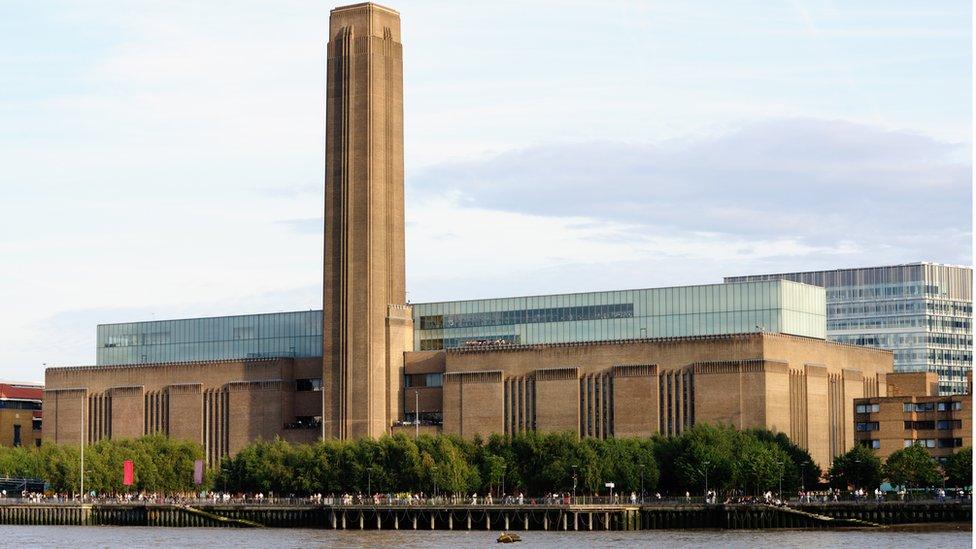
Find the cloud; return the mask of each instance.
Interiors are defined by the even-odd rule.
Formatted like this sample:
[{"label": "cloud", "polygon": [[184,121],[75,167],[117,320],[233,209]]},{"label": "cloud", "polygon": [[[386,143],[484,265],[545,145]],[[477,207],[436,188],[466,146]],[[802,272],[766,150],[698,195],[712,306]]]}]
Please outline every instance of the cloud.
[{"label": "cloud", "polygon": [[300,234],[314,234],[318,235],[323,233],[324,227],[324,217],[314,217],[310,218],[290,219],[278,221],[279,223]]},{"label": "cloud", "polygon": [[583,218],[596,222],[625,224],[639,234],[683,238],[706,234],[756,251],[767,242],[791,242],[807,256],[822,256],[842,249],[863,251],[859,264],[896,258],[969,263],[971,225],[971,178],[967,146],[942,142],[925,136],[839,121],[808,119],[782,119],[750,124],[722,133],[649,145],[606,142],[542,146],[512,151],[483,159],[438,165],[418,174],[410,182],[410,191],[417,197],[453,196],[459,206],[540,216]]}]

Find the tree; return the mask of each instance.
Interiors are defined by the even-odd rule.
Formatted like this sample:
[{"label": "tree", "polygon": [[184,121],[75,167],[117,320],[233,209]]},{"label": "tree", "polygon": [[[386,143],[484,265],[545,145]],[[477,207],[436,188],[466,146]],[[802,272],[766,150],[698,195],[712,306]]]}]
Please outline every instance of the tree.
[{"label": "tree", "polygon": [[784,472],[783,487],[785,491],[793,492],[802,488],[814,488],[819,484],[822,471],[813,459],[809,452],[795,444],[785,433],[775,433],[767,429],[756,428],[745,431],[763,441],[774,443],[789,456],[793,466],[787,466]]},{"label": "tree", "polygon": [[734,462],[733,471],[733,482],[747,493],[751,492],[758,494],[767,490],[776,491],[783,476],[786,464],[790,461],[788,456],[775,444],[763,442],[753,436],[746,435],[739,437],[738,459]]},{"label": "tree", "polygon": [[880,460],[871,449],[861,445],[855,445],[851,450],[835,458],[829,472],[831,485],[836,488],[874,488],[879,486],[881,482],[882,465]]},{"label": "tree", "polygon": [[481,482],[477,472],[464,457],[462,452],[449,437],[440,437],[436,446],[438,451],[435,476],[437,485],[444,491],[458,495],[467,493],[469,489],[476,489]]},{"label": "tree", "polygon": [[972,446],[960,449],[959,451],[948,457],[944,467],[945,474],[949,485],[955,487],[967,487],[972,485]]},{"label": "tree", "polygon": [[668,492],[679,493],[690,491],[697,493],[704,493],[706,481],[710,490],[723,491],[731,487],[733,482],[733,467],[738,458],[738,438],[741,434],[732,427],[721,425],[698,424],[676,437],[665,438],[659,435],[655,436],[653,450],[660,473],[662,487]]},{"label": "tree", "polygon": [[914,444],[906,448],[896,451],[889,456],[884,466],[884,476],[895,486],[919,487],[930,486],[942,483],[942,476],[936,462],[924,447]]}]

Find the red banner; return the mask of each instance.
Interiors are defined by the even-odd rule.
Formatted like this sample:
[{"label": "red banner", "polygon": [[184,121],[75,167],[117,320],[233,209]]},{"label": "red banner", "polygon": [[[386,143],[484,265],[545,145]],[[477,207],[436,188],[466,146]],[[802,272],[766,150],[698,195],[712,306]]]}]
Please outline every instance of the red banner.
[{"label": "red banner", "polygon": [[124,463],[124,473],[123,484],[126,486],[131,486],[134,482],[134,465],[132,460],[126,460]]}]

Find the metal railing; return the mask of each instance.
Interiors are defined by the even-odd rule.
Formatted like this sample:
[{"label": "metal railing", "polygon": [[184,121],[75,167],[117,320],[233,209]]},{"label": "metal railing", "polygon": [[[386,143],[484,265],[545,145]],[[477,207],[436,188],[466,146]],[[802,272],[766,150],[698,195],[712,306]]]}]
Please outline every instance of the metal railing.
[{"label": "metal railing", "polygon": [[[943,498],[927,496],[908,499],[889,498],[879,501],[874,498],[852,499],[849,495],[834,500],[830,496],[825,501],[821,498],[801,499],[795,497],[785,501],[769,500],[751,497],[717,499],[706,502],[703,496],[669,496],[640,498],[599,496],[518,497],[492,498],[465,496],[414,497],[391,495],[378,495],[374,497],[351,495],[299,497],[286,497],[251,495],[232,495],[218,494],[209,497],[115,496],[86,496],[83,502],[90,504],[127,506],[136,505],[183,505],[187,506],[216,505],[240,505],[258,507],[288,506],[317,507],[321,506],[358,508],[369,507],[556,507],[583,506],[670,506],[716,504],[749,505],[807,505],[856,506],[883,503],[919,503],[952,505],[972,502],[972,495],[967,493],[961,497],[956,496]],[[0,505],[78,505],[82,500],[77,495],[45,496],[34,494],[10,494],[0,498]]]}]

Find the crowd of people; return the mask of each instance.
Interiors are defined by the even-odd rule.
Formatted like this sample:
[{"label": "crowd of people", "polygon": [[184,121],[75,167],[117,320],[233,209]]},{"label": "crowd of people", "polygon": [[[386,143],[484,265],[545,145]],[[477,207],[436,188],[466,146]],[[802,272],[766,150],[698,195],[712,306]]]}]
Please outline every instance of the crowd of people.
[{"label": "crowd of people", "polygon": [[[664,496],[658,491],[651,497],[639,496],[634,490],[628,495],[615,494],[601,497],[583,496],[576,497],[569,493],[553,492],[537,498],[526,497],[521,491],[496,497],[492,494],[457,494],[432,496],[424,493],[375,493],[371,495],[360,493],[324,494],[318,493],[303,497],[283,496],[261,492],[242,494],[214,491],[197,494],[166,495],[158,493],[85,494],[85,501],[96,503],[143,504],[233,504],[266,505],[283,504],[342,505],[496,505],[563,505],[595,503],[667,504],[701,502],[715,505],[719,500],[719,493],[709,489],[703,497],[693,497],[687,491],[682,495]],[[756,495],[732,492],[722,500],[724,504],[761,504],[783,506],[793,503],[804,504],[822,504],[838,502],[862,502],[905,501],[907,492],[903,489],[888,494],[879,488],[872,490],[859,488],[849,492],[833,489],[798,491],[795,498],[783,498],[771,491]],[[82,498],[76,493],[47,493],[25,490],[8,494],[6,490],[0,490],[0,500],[8,498],[30,503],[62,503],[77,502]],[[972,493],[965,490],[956,490],[950,495],[940,488],[922,497],[945,503],[951,498],[962,502],[971,501]]]}]

